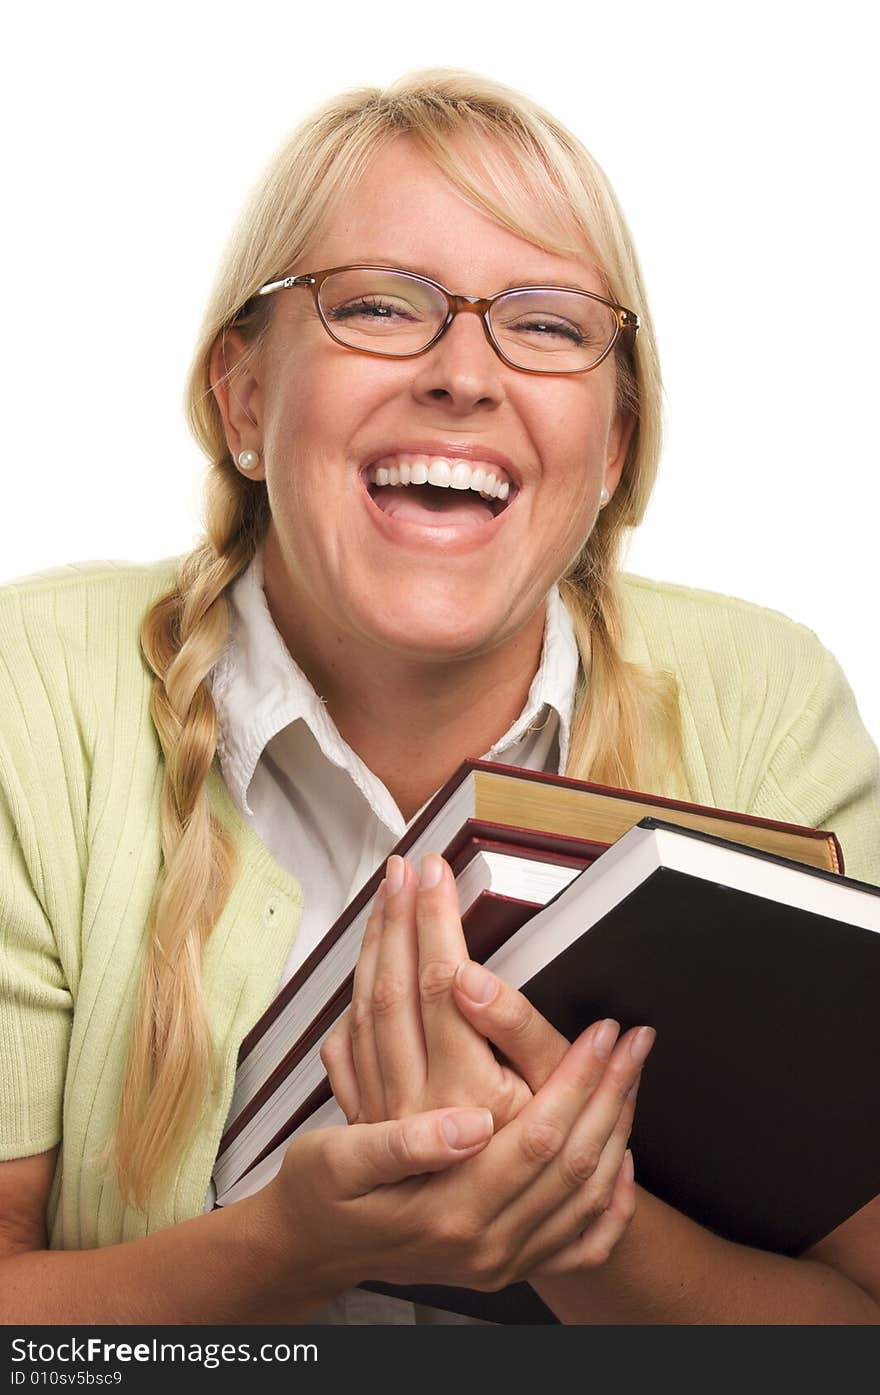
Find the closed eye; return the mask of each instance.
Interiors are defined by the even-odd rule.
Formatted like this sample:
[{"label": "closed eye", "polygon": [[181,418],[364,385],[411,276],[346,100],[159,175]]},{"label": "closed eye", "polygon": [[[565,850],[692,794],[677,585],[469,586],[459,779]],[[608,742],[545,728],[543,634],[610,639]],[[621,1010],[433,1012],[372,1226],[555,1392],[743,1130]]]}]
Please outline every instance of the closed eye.
[{"label": "closed eye", "polygon": [[505,333],[522,334],[547,338],[555,337],[567,339],[571,344],[582,345],[586,342],[584,335],[571,323],[559,320],[552,320],[545,317],[528,319],[506,324],[503,329]]},{"label": "closed eye", "polygon": [[417,322],[420,318],[412,306],[377,297],[363,297],[363,298],[330,308],[326,312],[328,319],[334,322],[343,322],[358,318],[374,322],[393,322],[403,320]]}]

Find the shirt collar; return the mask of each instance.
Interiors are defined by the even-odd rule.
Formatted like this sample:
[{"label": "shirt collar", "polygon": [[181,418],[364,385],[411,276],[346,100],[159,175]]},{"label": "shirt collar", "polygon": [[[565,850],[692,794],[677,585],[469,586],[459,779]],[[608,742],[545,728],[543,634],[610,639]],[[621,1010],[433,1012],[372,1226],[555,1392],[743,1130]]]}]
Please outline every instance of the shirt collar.
[{"label": "shirt collar", "polygon": [[[365,767],[341,736],[314,687],[289,652],[272,619],[264,591],[262,548],[258,548],[253,560],[229,590],[230,629],[227,646],[209,676],[218,719],[218,754],[227,788],[247,815],[254,816],[246,798],[263,750],[278,733],[297,720],[304,720],[324,753],[333,763],[348,769],[358,786],[364,785]],[[572,622],[556,586],[549,594],[541,658],[521,714],[484,757],[498,761],[522,740],[541,718],[547,722],[555,711],[559,724],[559,771],[566,766],[579,660]]]},{"label": "shirt collar", "polygon": [[491,747],[485,759],[498,760],[523,738],[547,707],[557,714],[559,723],[559,772],[566,768],[579,662],[579,656],[571,617],[555,585],[548,597],[541,659],[522,712],[505,734]]}]

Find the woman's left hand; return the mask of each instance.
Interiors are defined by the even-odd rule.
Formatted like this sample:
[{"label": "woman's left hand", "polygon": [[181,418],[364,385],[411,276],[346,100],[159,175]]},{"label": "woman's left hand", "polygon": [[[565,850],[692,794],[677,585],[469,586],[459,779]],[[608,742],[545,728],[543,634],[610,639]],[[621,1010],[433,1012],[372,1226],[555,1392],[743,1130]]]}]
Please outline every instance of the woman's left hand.
[{"label": "woman's left hand", "polygon": [[440,1107],[474,1105],[491,1109],[497,1131],[513,1118],[550,1075],[570,1044],[514,990],[507,990],[491,975],[493,1036],[511,1064],[500,1063],[485,1037],[462,1013],[479,1021],[481,1007],[465,994],[470,975],[481,975],[476,965],[470,965],[459,913],[457,891],[451,869],[441,857],[431,853],[423,859],[421,880],[410,862],[393,855],[369,918],[354,979],[352,1002],[324,1043],[321,1055],[337,1100],[350,1123],[376,1122]]}]

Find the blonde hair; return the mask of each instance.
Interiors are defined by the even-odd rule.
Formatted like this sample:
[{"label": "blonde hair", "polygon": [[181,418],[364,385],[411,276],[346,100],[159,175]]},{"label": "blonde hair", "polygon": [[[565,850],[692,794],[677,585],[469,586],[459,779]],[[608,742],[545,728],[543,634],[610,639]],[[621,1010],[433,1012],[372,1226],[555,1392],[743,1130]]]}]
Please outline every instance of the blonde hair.
[{"label": "blonde hair", "polygon": [[180,565],[175,588],[155,604],[142,622],[142,648],[155,676],[150,709],[165,758],[161,828],[163,866],[150,917],[139,995],[125,1066],[119,1112],[108,1150],[125,1199],[142,1208],[182,1153],[212,1080],[213,1049],[201,993],[201,953],[226,901],[234,873],[230,836],[210,811],[204,781],[216,750],[216,713],[206,678],[221,652],[229,629],[225,592],[250,561],[270,521],[265,484],[240,475],[230,456],[209,373],[212,348],[226,329],[235,323],[258,352],[274,298],[253,299],[260,286],[290,269],[379,149],[403,133],[415,139],[470,203],[513,232],[552,251],[590,257],[603,275],[610,299],[638,310],[643,324],[635,344],[624,334],[617,356],[619,401],[636,419],[620,484],[560,586],[572,617],[582,662],[567,773],[611,784],[657,789],[675,767],[679,745],[675,688],[670,677],[642,671],[621,657],[621,613],[616,580],[621,539],[642,517],[654,482],[661,438],[661,385],[655,343],[635,253],[621,211],[602,171],[581,144],[548,113],[509,88],[466,72],[436,69],[411,73],[385,89],[360,88],[333,99],[296,130],[271,163],[238,223],[209,301],[189,381],[188,408],[191,427],[208,460],[204,540]]}]

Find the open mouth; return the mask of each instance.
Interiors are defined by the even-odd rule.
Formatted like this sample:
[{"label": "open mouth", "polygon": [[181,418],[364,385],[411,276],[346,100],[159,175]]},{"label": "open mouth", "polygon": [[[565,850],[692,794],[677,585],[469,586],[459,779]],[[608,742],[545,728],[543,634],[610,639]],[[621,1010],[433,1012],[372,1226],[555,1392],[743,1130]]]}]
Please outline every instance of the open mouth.
[{"label": "open mouth", "polygon": [[516,487],[496,468],[436,457],[413,457],[399,457],[392,464],[371,466],[364,472],[363,479],[369,495],[378,508],[388,516],[424,526],[478,527],[492,521],[507,509],[517,493]]}]

